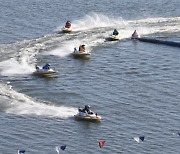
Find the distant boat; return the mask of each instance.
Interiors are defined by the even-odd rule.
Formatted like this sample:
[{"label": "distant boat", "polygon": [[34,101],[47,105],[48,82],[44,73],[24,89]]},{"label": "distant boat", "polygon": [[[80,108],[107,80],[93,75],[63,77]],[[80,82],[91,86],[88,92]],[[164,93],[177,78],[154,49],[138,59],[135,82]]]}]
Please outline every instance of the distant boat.
[{"label": "distant boat", "polygon": [[90,55],[90,53],[86,51],[84,52],[79,52],[77,53],[73,52],[72,55],[76,58],[88,58]]}]

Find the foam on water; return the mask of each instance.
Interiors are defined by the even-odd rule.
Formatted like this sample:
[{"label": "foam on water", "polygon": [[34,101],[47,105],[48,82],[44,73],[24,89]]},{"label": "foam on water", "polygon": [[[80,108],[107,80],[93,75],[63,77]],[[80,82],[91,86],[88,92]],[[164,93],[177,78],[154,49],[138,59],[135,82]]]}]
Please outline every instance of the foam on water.
[{"label": "foam on water", "polygon": [[[17,54],[13,57],[15,58],[10,58],[7,60],[3,60],[5,61],[0,62],[0,74],[4,76],[13,76],[23,74],[31,74],[36,69],[34,68],[36,61],[36,55],[38,54],[39,50],[42,46],[44,44],[40,44],[38,43],[34,44],[34,42],[29,41],[29,43],[23,41],[22,43],[16,43],[17,45],[17,47],[20,45],[18,44],[23,45],[19,48],[15,48],[13,52]],[[28,46],[25,45],[28,44]],[[15,45],[14,43],[13,46]]]},{"label": "foam on water", "polygon": [[126,22],[120,17],[113,17],[111,18],[104,15],[102,14],[92,13],[90,14],[85,16],[81,19],[79,20],[75,20],[73,23],[73,28],[77,31],[82,30],[86,30],[96,28],[106,27],[110,27],[125,26],[126,24]]},{"label": "foam on water", "polygon": [[45,54],[49,55],[53,55],[61,57],[63,57],[67,56],[74,51],[74,48],[78,45],[82,43],[80,43],[81,41],[77,39],[76,40],[72,40],[61,43],[61,46],[46,53]]},{"label": "foam on water", "polygon": [[59,106],[51,105],[41,102],[35,100],[26,95],[13,90],[11,85],[0,83],[0,94],[3,99],[0,104],[1,104],[1,108],[3,108],[5,112],[9,114],[24,115],[29,115],[33,116],[35,115],[37,116],[52,117],[67,118],[72,116],[77,113],[77,109],[71,107]]},{"label": "foam on water", "polygon": [[30,64],[29,66],[27,62],[26,64],[26,60],[24,56],[23,59],[22,63],[18,62],[15,58],[12,58],[8,60],[1,62],[0,61],[0,66],[1,70],[0,74],[4,76],[9,76],[23,74],[29,74],[33,72],[34,70],[32,66]]},{"label": "foam on water", "polygon": [[164,23],[162,22],[168,23],[169,21],[169,24],[174,23],[180,22],[180,17],[174,17],[170,18],[148,18],[136,20],[134,21],[135,20],[131,21],[128,21],[134,23],[135,22],[141,24],[151,24],[156,23],[154,24],[160,23]]},{"label": "foam on water", "polygon": [[180,22],[180,17],[174,17],[170,18],[149,18],[137,20],[129,21],[127,21],[130,26],[131,24],[131,27],[137,30],[140,35],[144,35],[156,33],[171,32],[171,33],[178,32],[180,31],[180,26],[179,28]]},{"label": "foam on water", "polygon": [[[89,30],[94,28],[111,27],[123,26],[127,24],[126,23],[121,17],[114,17],[110,18],[102,14],[96,13],[92,12],[94,13],[91,13],[87,15],[86,14],[83,18],[76,20],[72,21],[72,27],[73,31],[82,31]],[[58,27],[57,30],[61,29],[64,25],[62,25]]]}]

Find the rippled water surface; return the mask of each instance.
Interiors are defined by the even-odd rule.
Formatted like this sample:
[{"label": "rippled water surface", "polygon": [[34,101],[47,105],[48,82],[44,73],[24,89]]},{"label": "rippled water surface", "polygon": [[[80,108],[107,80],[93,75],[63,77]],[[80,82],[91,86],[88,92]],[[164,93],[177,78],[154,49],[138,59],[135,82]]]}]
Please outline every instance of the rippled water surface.
[{"label": "rippled water surface", "polygon": [[[25,149],[27,154],[49,154],[56,153],[55,146],[66,144],[66,149],[60,153],[76,154],[93,153],[131,154],[180,153],[179,147],[180,109],[180,51],[178,47],[147,43],[129,40],[135,28],[140,36],[180,42],[180,13],[178,0],[167,1],[161,0],[154,1],[136,0],[132,1],[126,0],[112,1],[108,0],[100,1],[89,0],[85,1],[79,0],[66,1],[62,0],[24,0],[4,1],[0,0],[1,11],[0,26],[1,31],[0,40],[0,133],[1,140],[0,153],[5,154],[17,153],[18,149]],[[82,107],[88,103],[92,110],[102,116],[102,121],[97,123],[84,121],[78,121],[74,119],[78,107]],[[53,76],[44,77],[32,75],[36,64],[41,66],[49,62],[52,68],[56,68],[59,72]],[[76,59],[69,55],[80,44],[85,44],[91,54],[89,59]],[[104,39],[113,32],[114,27],[118,30],[122,40],[114,42],[108,42]],[[58,33],[64,25],[67,20],[72,20],[73,32],[69,34]],[[145,136],[144,142],[137,143],[133,138],[137,136]],[[98,143],[101,139],[106,141],[104,148],[99,148]]]}]

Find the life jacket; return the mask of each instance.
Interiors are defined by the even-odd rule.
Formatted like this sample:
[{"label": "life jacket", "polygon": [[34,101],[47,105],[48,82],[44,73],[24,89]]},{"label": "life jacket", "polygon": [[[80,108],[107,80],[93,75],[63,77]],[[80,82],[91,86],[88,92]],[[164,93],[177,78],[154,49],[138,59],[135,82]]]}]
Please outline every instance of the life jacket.
[{"label": "life jacket", "polygon": [[113,35],[118,35],[119,34],[117,30],[114,30],[113,33]]},{"label": "life jacket", "polygon": [[70,22],[66,22],[65,28],[70,28],[71,27],[71,23]]},{"label": "life jacket", "polygon": [[81,45],[79,47],[79,51],[82,52],[86,51],[85,50],[85,46]]},{"label": "life jacket", "polygon": [[43,69],[49,69],[51,68],[47,65],[43,66]]}]

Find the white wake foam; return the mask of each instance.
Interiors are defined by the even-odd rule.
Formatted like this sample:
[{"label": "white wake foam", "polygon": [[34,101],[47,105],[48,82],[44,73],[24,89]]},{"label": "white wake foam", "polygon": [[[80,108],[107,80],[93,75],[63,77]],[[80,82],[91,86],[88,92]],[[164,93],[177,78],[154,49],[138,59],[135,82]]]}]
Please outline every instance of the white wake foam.
[{"label": "white wake foam", "polygon": [[0,63],[0,67],[1,71],[0,74],[4,76],[9,76],[23,74],[29,74],[33,72],[34,71],[33,66],[34,68],[34,65],[32,66],[27,63],[25,57],[23,57],[22,62],[18,62],[15,58],[12,58],[8,60],[1,62]]},{"label": "white wake foam", "polygon": [[25,115],[29,115],[33,116],[35,115],[37,116],[52,117],[67,118],[72,116],[77,113],[77,109],[70,107],[60,106],[50,105],[34,100],[28,96],[24,94],[17,92],[14,90],[13,90],[11,86],[6,84],[0,84],[0,97],[2,101],[0,102],[2,109],[4,106],[4,112],[9,113],[7,114]]},{"label": "white wake foam", "polygon": [[60,47],[57,48],[50,51],[44,54],[51,55],[53,55],[61,57],[64,57],[68,55],[73,52],[75,47],[77,47],[77,45],[81,44],[80,41],[81,40],[69,40],[71,41],[62,42]]},{"label": "white wake foam", "polygon": [[108,17],[102,14],[92,13],[91,14],[84,16],[82,19],[73,21],[73,28],[75,31],[86,30],[96,28],[109,27],[113,27],[115,28],[121,26],[125,26],[126,24],[126,22],[121,18],[123,17]]},{"label": "white wake foam", "polygon": [[[126,24],[126,22],[121,18],[123,17],[109,17],[102,14],[96,13],[92,12],[94,13],[91,13],[87,15],[86,15],[82,18],[77,20],[71,21],[72,23],[72,27],[73,31],[80,31],[89,30],[95,28],[110,27],[125,26]],[[56,30],[60,30],[65,24],[65,22],[63,25],[59,26]]]},{"label": "white wake foam", "polygon": [[[13,58],[12,57],[7,60],[0,62],[0,75],[7,76],[11,76],[23,74],[29,74],[35,71],[36,56],[41,48],[44,48],[44,44],[43,42],[41,43],[38,42],[33,40],[29,40],[31,41],[26,41],[18,42],[14,44],[12,44],[13,49],[14,48],[13,53],[14,51]],[[14,47],[15,45],[17,47]]]},{"label": "white wake foam", "polygon": [[144,19],[136,20],[127,21],[128,24],[131,29],[133,28],[134,30],[136,29],[140,35],[144,35],[156,33],[162,33],[167,32],[169,33],[180,32],[180,17],[174,17],[170,18],[148,18]]}]

